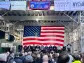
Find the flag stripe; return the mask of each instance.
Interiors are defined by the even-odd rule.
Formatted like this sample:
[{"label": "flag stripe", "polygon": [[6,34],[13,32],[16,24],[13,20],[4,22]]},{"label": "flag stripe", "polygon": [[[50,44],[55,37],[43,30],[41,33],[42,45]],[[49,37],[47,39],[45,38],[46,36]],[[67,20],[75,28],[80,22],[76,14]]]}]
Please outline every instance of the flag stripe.
[{"label": "flag stripe", "polygon": [[50,35],[53,36],[60,35],[64,36],[64,34],[56,33],[41,33],[41,35],[46,35],[46,36]]},{"label": "flag stripe", "polygon": [[41,30],[41,32],[53,32],[51,31],[56,32],[64,32],[64,30]]},{"label": "flag stripe", "polygon": [[31,36],[33,37],[24,37],[24,39],[60,39],[64,40],[64,38],[60,37],[62,38],[58,37],[51,37],[53,36],[49,37],[44,37],[46,38],[42,37],[35,37]]},{"label": "flag stripe", "polygon": [[53,27],[49,26],[51,27],[45,27],[47,26],[43,27],[42,25],[41,29],[48,28],[46,29],[50,28],[48,29],[53,28],[63,28],[64,29],[66,27]]},{"label": "flag stripe", "polygon": [[[48,45],[52,43],[43,43],[38,42],[40,43],[32,42],[27,42],[22,44],[25,46],[35,44],[40,45],[44,44],[42,45]],[[54,45],[63,46],[63,44],[55,43],[53,43],[51,44]]]},{"label": "flag stripe", "polygon": [[64,30],[64,28],[42,28],[42,30]]},{"label": "flag stripe", "polygon": [[54,31],[48,32],[50,31],[44,32],[43,31],[40,33],[57,33],[64,34],[64,32],[52,32]]},{"label": "flag stripe", "polygon": [[[54,37],[64,38],[64,36],[60,35],[54,35]],[[42,35],[40,36],[42,37],[46,37],[46,36],[46,35]],[[47,35],[47,36],[50,36],[52,35]]]},{"label": "flag stripe", "polygon": [[50,38],[51,39],[47,38],[46,39],[44,38],[25,38],[27,39],[23,39],[23,41],[34,40],[42,41],[46,41],[50,40],[63,42],[65,41],[61,39],[57,39],[55,38],[56,39]]},{"label": "flag stripe", "polygon": [[27,40],[29,41],[24,41],[24,43],[29,42],[35,42],[38,43],[36,42],[40,43],[38,42],[43,43],[58,43],[63,44],[63,42],[57,41],[44,41],[32,40]]},{"label": "flag stripe", "polygon": [[65,27],[63,26],[41,26],[44,27]]}]

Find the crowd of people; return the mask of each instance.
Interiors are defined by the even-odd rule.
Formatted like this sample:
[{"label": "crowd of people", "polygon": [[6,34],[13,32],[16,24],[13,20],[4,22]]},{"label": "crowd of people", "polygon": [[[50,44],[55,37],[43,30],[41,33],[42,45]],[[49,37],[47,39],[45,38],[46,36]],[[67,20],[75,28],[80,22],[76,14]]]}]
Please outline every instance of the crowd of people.
[{"label": "crowd of people", "polygon": [[[59,45],[59,48],[55,46],[51,46],[50,44],[50,46],[46,46],[42,45],[43,46],[36,45],[38,46],[32,45],[34,46],[28,45],[30,46],[24,46],[23,48],[25,53],[26,52],[30,51],[35,52],[36,50],[40,50],[42,52],[51,52],[52,51],[57,52],[61,51],[61,47]],[[19,52],[23,49],[22,48],[21,46],[18,48]],[[63,50],[65,48],[64,46]]]},{"label": "crowd of people", "polygon": [[55,46],[51,46],[47,47],[46,45],[46,47],[42,46],[24,46],[23,50],[24,48],[24,53],[21,49],[23,48],[19,47],[19,52],[16,52],[16,53],[12,51],[6,53],[7,57],[8,58],[4,61],[1,61],[1,57],[0,59],[0,63],[84,63],[83,61],[84,59],[83,60],[84,56],[80,54],[71,54],[69,50],[65,49],[67,48],[65,47],[59,49]]}]

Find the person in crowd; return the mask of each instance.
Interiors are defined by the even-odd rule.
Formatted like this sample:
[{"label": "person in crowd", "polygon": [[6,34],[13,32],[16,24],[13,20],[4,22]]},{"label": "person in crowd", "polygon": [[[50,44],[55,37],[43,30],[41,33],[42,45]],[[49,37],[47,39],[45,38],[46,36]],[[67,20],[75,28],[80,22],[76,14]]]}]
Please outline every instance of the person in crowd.
[{"label": "person in crowd", "polygon": [[6,63],[8,60],[9,55],[10,57],[10,52],[9,51],[6,53],[7,55]]},{"label": "person in crowd", "polygon": [[72,63],[74,59],[72,55],[70,54],[68,54],[69,58],[70,58],[68,62],[68,63]]},{"label": "person in crowd", "polygon": [[27,55],[25,55],[25,57],[24,62],[27,63],[32,63],[33,62],[33,58],[30,52],[29,51]]},{"label": "person in crowd", "polygon": [[81,62],[84,63],[84,53],[81,53]]},{"label": "person in crowd", "polygon": [[30,44],[28,47],[28,51],[32,51],[33,48]]},{"label": "person in crowd", "polygon": [[36,49],[39,49],[40,51],[40,46],[38,45],[37,44]]},{"label": "person in crowd", "polygon": [[52,63],[54,62],[50,61],[48,55],[44,55],[42,59],[42,62],[40,63]]},{"label": "person in crowd", "polygon": [[22,45],[18,45],[18,52],[22,52],[23,45],[22,47]]},{"label": "person in crowd", "polygon": [[40,48],[41,52],[45,51],[44,50],[44,48],[43,43]]},{"label": "person in crowd", "polygon": [[21,52],[19,55],[19,57],[22,61],[24,63],[25,57]]},{"label": "person in crowd", "polygon": [[27,46],[24,46],[24,52],[27,52]]},{"label": "person in crowd", "polygon": [[18,53],[16,53],[15,56],[14,61],[17,63],[23,63],[23,62],[20,58]]},{"label": "person in crowd", "polygon": [[42,61],[41,54],[37,54],[35,61],[32,63],[41,63]]},{"label": "person in crowd", "polygon": [[33,54],[32,52],[33,62],[34,63],[38,61],[36,61],[37,59],[37,53],[35,51]]},{"label": "person in crowd", "polygon": [[62,51],[62,50],[61,46],[58,46],[57,48],[57,52],[61,53]]},{"label": "person in crowd", "polygon": [[70,52],[71,52],[71,44],[69,44],[65,47],[67,47],[67,51]]},{"label": "person in crowd", "polygon": [[53,57],[52,60],[53,63],[57,63],[58,57],[59,57],[59,53],[55,53],[51,56]]},{"label": "person in crowd", "polygon": [[10,53],[10,52],[8,50],[7,55],[8,57]]},{"label": "person in crowd", "polygon": [[33,53],[36,49],[34,44],[32,47],[32,51]]},{"label": "person in crowd", "polygon": [[54,44],[53,49],[54,50],[52,51],[57,52],[57,48]]},{"label": "person in crowd", "polygon": [[74,56],[74,61],[71,63],[82,63],[81,60],[80,56],[76,54]]},{"label": "person in crowd", "polygon": [[7,63],[13,63],[14,61],[14,54],[11,50],[10,53],[7,58]]},{"label": "person in crowd", "polygon": [[67,53],[66,52],[62,52],[59,56],[57,62],[58,63],[67,63],[69,61],[69,57]]},{"label": "person in crowd", "polygon": [[33,51],[33,46],[31,44],[30,47],[31,51]]},{"label": "person in crowd", "polygon": [[65,45],[64,47],[63,45],[62,51],[66,51],[67,50]]},{"label": "person in crowd", "polygon": [[26,52],[30,51],[29,48],[29,46],[26,47]]},{"label": "person in crowd", "polygon": [[45,52],[49,52],[49,47],[46,45],[44,49],[45,49]]},{"label": "person in crowd", "polygon": [[50,44],[49,48],[49,52],[50,52],[54,49],[53,48]]}]

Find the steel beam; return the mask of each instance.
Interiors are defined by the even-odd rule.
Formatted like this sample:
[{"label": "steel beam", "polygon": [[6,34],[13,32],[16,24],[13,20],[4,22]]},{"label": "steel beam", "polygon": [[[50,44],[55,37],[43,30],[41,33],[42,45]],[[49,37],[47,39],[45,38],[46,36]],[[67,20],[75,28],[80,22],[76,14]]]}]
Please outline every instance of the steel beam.
[{"label": "steel beam", "polygon": [[[51,21],[60,20],[64,21],[62,20],[66,21],[70,21],[71,20],[72,21],[69,17],[65,16],[3,16],[4,20],[7,20],[11,21],[9,20],[13,21],[11,20],[15,21],[19,21],[32,20],[38,20],[36,19],[41,20],[47,20]],[[73,15],[72,17],[74,18]]]}]

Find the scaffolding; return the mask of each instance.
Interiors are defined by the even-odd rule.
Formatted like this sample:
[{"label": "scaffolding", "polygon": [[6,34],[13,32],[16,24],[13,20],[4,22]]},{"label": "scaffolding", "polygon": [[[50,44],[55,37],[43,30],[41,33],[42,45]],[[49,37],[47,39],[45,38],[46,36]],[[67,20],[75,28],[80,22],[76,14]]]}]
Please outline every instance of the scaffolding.
[{"label": "scaffolding", "polygon": [[[6,26],[7,28],[6,24],[12,23],[12,24],[9,28],[8,26],[9,30],[10,30],[9,32],[14,35],[14,33],[11,33],[16,30],[19,32],[20,32],[21,40],[22,38],[23,30],[25,29],[23,29],[25,25],[32,26],[30,25],[37,26],[46,26],[44,25],[49,26],[65,26],[65,39],[64,37],[65,43],[64,41],[65,45],[65,46],[69,44],[71,44],[72,48],[72,53],[77,53],[82,51],[82,46],[83,48],[82,42],[83,44],[83,39],[81,39],[81,38],[83,34],[81,34],[83,31],[83,27],[84,25],[82,24],[84,21],[84,17],[83,19],[84,15],[84,12],[78,11],[72,11],[62,12],[48,11],[35,11],[33,10],[29,11],[0,11],[0,14],[2,14],[1,17],[2,18],[4,19],[0,19],[5,23],[5,28]],[[21,44],[19,40],[18,42],[14,42],[17,43]],[[6,32],[6,29],[5,30]]]}]

